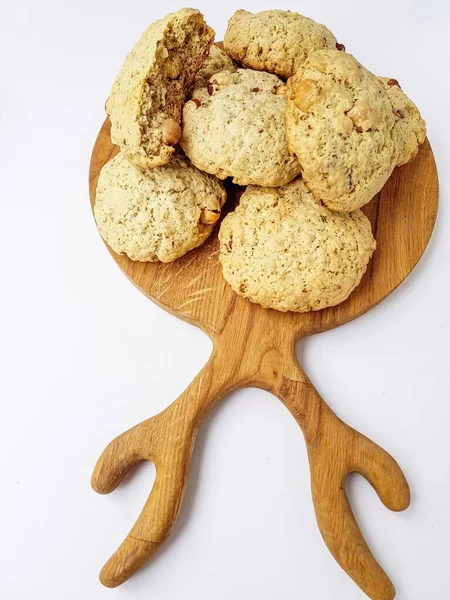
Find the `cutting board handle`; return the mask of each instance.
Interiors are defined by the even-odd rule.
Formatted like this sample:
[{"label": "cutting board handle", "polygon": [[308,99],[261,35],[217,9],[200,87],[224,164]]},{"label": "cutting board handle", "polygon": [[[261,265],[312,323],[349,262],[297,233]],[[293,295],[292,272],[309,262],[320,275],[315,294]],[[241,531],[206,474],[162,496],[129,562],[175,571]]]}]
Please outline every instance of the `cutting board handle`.
[{"label": "cutting board handle", "polygon": [[[283,378],[274,393],[282,400],[302,429],[306,442],[311,473],[312,497],[319,529],[330,552],[343,569],[372,600],[392,600],[395,596],[395,588],[372,554],[355,520],[345,489],[345,480],[350,473],[359,473],[371,484],[386,507],[394,511],[401,511],[409,506],[410,494],[407,482],[397,462],[383,449],[341,421],[325,403],[298,365],[296,379]],[[289,371],[293,373],[292,364]]]},{"label": "cutting board handle", "polygon": [[115,587],[124,582],[157,552],[171,531],[179,512],[188,478],[190,464],[198,427],[211,409],[224,395],[237,388],[248,386],[260,387],[273,393],[284,403],[302,429],[306,442],[311,472],[312,497],[319,527],[327,547],[343,569],[372,600],[393,600],[395,588],[370,551],[353,515],[345,490],[345,480],[350,473],[358,472],[371,483],[383,503],[393,511],[406,510],[410,500],[408,484],[397,463],[387,452],[341,421],[321,398],[298,364],[296,357],[294,340],[285,336],[275,327],[257,328],[254,323],[248,330],[231,327],[215,340],[214,350],[207,364],[176,401],[162,412],[124,433],[111,442],[98,460],[92,478],[92,486],[98,493],[108,493],[114,490],[129,470],[139,461],[150,460],[157,466],[155,483],[141,514],[123,543],[103,567],[99,578],[106,587]]},{"label": "cutting board handle", "polygon": [[188,477],[190,464],[198,427],[211,408],[226,394],[234,389],[245,386],[247,382],[229,367],[229,363],[221,360],[218,353],[213,352],[211,358],[192,383],[167,409],[118,436],[106,448],[96,464],[91,481],[94,490],[103,494],[113,492],[128,471],[141,461],[148,460],[154,463],[156,468],[156,478],[148,499],[137,521],[122,544],[105,565],[100,574],[100,580],[106,587],[115,587],[123,583],[157,552],[171,531],[180,510]]}]

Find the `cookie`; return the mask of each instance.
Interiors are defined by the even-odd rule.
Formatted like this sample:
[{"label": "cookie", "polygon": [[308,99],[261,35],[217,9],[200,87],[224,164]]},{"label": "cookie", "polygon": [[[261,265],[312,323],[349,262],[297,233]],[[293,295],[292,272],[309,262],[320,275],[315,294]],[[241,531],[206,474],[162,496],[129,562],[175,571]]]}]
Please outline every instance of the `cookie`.
[{"label": "cookie", "polygon": [[226,193],[222,183],[214,177],[199,171],[182,155],[176,154],[170,163],[144,172],[134,166],[120,153],[103,167],[98,181],[94,213],[100,235],[117,254],[127,254],[130,259],[143,262],[154,261],[170,262],[180,257],[190,250],[200,245],[208,238],[220,216],[220,210],[226,199]]},{"label": "cookie", "polygon": [[195,92],[196,88],[206,87],[212,75],[222,71],[227,70],[230,72],[234,72],[238,69],[233,61],[222,49],[215,45],[212,45],[208,55],[196,75],[193,88],[190,93],[190,97],[195,97]]},{"label": "cookie", "polygon": [[418,146],[425,141],[426,135],[426,124],[416,106],[402,90],[396,79],[384,78],[379,77],[382,83],[392,104],[393,110],[395,117],[395,132],[397,140],[398,149],[397,166],[401,166],[414,159],[418,152]]},{"label": "cookie", "polygon": [[311,54],[293,77],[288,80],[286,93],[288,102],[286,117],[287,136],[290,149],[298,158],[301,165],[303,178],[308,188],[330,208],[339,211],[351,211],[369,202],[383,187],[397,163],[398,151],[394,129],[395,121],[392,105],[384,86],[377,77],[368,71],[350,55],[336,50],[323,50]]},{"label": "cookie", "polygon": [[181,134],[180,125],[182,108],[187,91],[193,82],[195,75],[208,53],[214,38],[214,31],[206,25],[202,15],[198,10],[182,9],[156,22],[149,27],[127,57],[118,75],[106,104],[106,110],[111,120],[111,138],[113,143],[119,145],[125,157],[136,165],[142,168],[150,168],[165,164],[171,159]]},{"label": "cookie", "polygon": [[298,161],[290,155],[285,134],[284,115],[286,108],[286,100],[284,96],[276,94],[277,89],[282,86],[281,80],[274,75],[247,69],[239,69],[234,73],[223,71],[212,76],[207,86],[196,90],[196,97],[184,105],[181,145],[187,156],[201,170],[216,175],[221,179],[232,177],[235,184],[243,185],[253,184],[272,187],[282,185],[292,180],[300,171]]},{"label": "cookie", "polygon": [[229,55],[242,64],[253,69],[274,73],[283,78],[287,78],[293,75],[311,52],[323,49],[336,48],[336,38],[325,26],[294,12],[275,10],[265,11],[253,14],[244,10],[239,10],[230,18],[224,40],[224,48]]},{"label": "cookie", "polygon": [[220,247],[220,258],[224,277],[236,293],[264,307],[282,311],[308,312],[336,305],[345,300],[360,282],[376,245],[369,221],[361,211],[357,210],[350,213],[337,213],[328,209],[308,191],[301,178],[277,189],[249,186],[242,196],[239,206],[223,220],[219,233]]}]

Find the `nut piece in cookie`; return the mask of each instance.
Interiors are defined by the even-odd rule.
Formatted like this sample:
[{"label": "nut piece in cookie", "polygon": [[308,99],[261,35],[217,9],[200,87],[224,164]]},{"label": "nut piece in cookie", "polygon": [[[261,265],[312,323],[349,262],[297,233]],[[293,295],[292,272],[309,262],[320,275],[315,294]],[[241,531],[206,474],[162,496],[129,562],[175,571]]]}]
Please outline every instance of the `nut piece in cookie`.
[{"label": "nut piece in cookie", "polygon": [[275,92],[282,84],[280,79],[274,75],[247,69],[239,69],[235,72],[225,71],[212,75],[207,85],[196,89],[194,98],[184,105],[182,135],[180,143],[187,156],[199,169],[218,176],[221,180],[232,176],[234,183],[241,185],[255,184],[273,187],[283,185],[297,176],[300,171],[299,163],[289,152],[286,138],[285,125],[286,97]]},{"label": "nut piece in cookie", "polygon": [[351,211],[369,202],[383,187],[397,163],[397,137],[394,130],[395,120],[390,99],[384,85],[349,54],[335,50],[321,50],[310,55],[292,78],[288,80],[286,94],[288,105],[286,116],[286,128],[289,147],[292,153],[296,155],[301,165],[303,178],[307,187],[331,209],[339,211]]},{"label": "nut piece in cookie", "polygon": [[[283,78],[288,78],[294,74],[310,53],[318,50],[336,48],[338,43],[334,36],[325,26],[295,12],[276,10],[263,11],[255,14],[243,10],[239,10],[230,18],[224,40],[224,47],[227,53],[240,63],[253,69],[271,72]],[[342,43],[338,45],[343,48]]]},{"label": "nut piece in cookie", "polygon": [[301,179],[297,179],[287,185],[276,189],[251,186],[243,193],[238,207],[223,220],[219,233],[220,247],[220,259],[224,277],[236,293],[264,307],[282,311],[308,312],[336,305],[345,300],[360,282],[376,245],[369,220],[360,210],[349,213],[339,213],[329,210],[309,192]]},{"label": "nut piece in cookie", "polygon": [[191,98],[196,96],[195,92],[197,88],[201,88],[206,86],[213,75],[222,71],[236,72],[237,68],[233,61],[222,49],[215,45],[212,45],[208,55],[196,75],[193,88],[189,94]]},{"label": "nut piece in cookie", "polygon": [[181,135],[181,128],[179,124],[171,119],[166,119],[162,124],[161,129],[163,142],[171,146],[175,146],[179,142]]},{"label": "nut piece in cookie", "polygon": [[414,159],[418,152],[418,147],[425,141],[426,135],[426,124],[416,106],[402,90],[397,80],[379,77],[383,85],[391,102],[395,118],[395,124],[394,131],[397,137],[398,151],[397,166],[401,166]]},{"label": "nut piece in cookie", "polygon": [[[111,138],[114,144],[119,145],[126,158],[141,168],[150,168],[168,163],[175,151],[174,146],[178,140],[175,134],[175,127],[180,125],[182,108],[188,88],[192,85],[195,76],[208,53],[214,38],[214,31],[207,26],[200,11],[190,9],[182,9],[154,23],[146,30],[140,40],[128,55],[116,79],[106,105],[106,110],[111,120]],[[168,123],[172,123],[170,133],[168,136]]]},{"label": "nut piece in cookie", "polygon": [[117,254],[126,254],[131,260],[147,262],[157,261],[170,262],[180,257],[190,250],[202,244],[212,232],[226,198],[225,186],[216,178],[199,171],[184,156],[176,154],[169,164],[143,171],[136,167],[120,153],[103,167],[98,181],[94,213],[100,235]]}]

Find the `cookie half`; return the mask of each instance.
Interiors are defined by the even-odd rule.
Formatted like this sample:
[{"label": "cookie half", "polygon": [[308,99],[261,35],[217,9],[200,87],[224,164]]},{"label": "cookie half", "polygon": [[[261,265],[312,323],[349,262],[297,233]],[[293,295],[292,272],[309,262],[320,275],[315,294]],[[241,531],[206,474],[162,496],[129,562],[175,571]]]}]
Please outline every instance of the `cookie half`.
[{"label": "cookie half", "polygon": [[359,210],[348,213],[339,213],[329,210],[309,192],[300,178],[285,186],[275,189],[250,186],[242,195],[239,206],[223,220],[219,233],[220,247],[220,258],[224,277],[236,293],[264,307],[282,311],[306,312],[336,305],[345,300],[360,282],[376,245],[368,218]]},{"label": "cookie half", "polygon": [[214,177],[199,171],[183,156],[176,154],[170,163],[144,172],[128,161],[121,152],[120,153],[103,167],[98,181],[94,213],[100,235],[117,254],[126,254],[131,260],[147,262],[157,261],[170,262],[180,257],[190,250],[200,245],[208,238],[220,216],[221,209],[226,199],[226,193],[222,183]]},{"label": "cookie half", "polygon": [[182,9],[150,25],[136,45],[128,55],[118,75],[106,104],[106,110],[111,120],[111,138],[114,144],[119,145],[126,158],[141,168],[149,168],[165,164],[171,159],[181,134],[180,125],[182,108],[188,89],[194,81],[194,77],[207,55],[214,38],[214,31],[206,24],[202,15],[198,10]]}]

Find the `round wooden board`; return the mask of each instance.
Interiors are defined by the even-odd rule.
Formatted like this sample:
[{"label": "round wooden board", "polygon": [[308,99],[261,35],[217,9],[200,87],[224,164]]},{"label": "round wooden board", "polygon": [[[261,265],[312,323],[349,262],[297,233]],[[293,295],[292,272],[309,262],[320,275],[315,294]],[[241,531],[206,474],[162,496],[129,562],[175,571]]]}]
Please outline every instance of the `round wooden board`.
[{"label": "round wooden board", "polygon": [[[109,250],[120,268],[141,291],[168,311],[203,328],[213,339],[213,352],[208,362],[186,391],[164,411],[121,435],[109,444],[98,461],[92,479],[93,488],[102,493],[112,491],[126,472],[139,460],[153,460],[158,467],[155,484],[139,518],[122,544],[102,569],[100,579],[107,586],[114,587],[124,582],[158,551],[172,528],[181,506],[196,434],[203,419],[224,395],[239,387],[252,386],[271,391],[283,402],[303,431],[309,458],[312,496],[318,525],[325,543],[338,563],[372,600],[393,600],[396,589],[370,551],[353,515],[343,483],[350,472],[359,472],[373,485],[384,504],[392,510],[406,510],[410,500],[408,484],[395,460],[378,446],[342,422],[323,401],[297,363],[294,342],[303,336],[340,325],[362,314],[378,303],[400,284],[417,263],[431,236],[438,206],[438,178],[431,148],[426,141],[413,162],[395,171],[381,192],[363,209],[371,221],[378,246],[360,285],[345,302],[333,308],[303,314],[285,313],[264,309],[236,295],[223,279],[218,258],[217,230],[205,244],[171,264],[134,262]],[[108,119],[102,127],[93,151],[90,172],[90,197],[94,207],[97,181],[101,168],[119,150],[110,142],[110,125]],[[231,210],[241,189],[227,183],[228,198],[226,210]]]},{"label": "round wooden board", "polygon": [[[431,147],[427,140],[420,148],[417,158],[407,165],[396,169],[383,189],[363,210],[370,219],[377,244],[377,248],[361,283],[345,302],[335,307],[303,314],[281,313],[251,304],[253,318],[269,321],[268,326],[286,327],[296,336],[310,334],[340,325],[362,314],[380,302],[400,284],[415,266],[424,251],[432,232],[436,217],[438,204],[438,177]],[[110,249],[111,254],[120,268],[135,285],[151,299],[170,312],[200,327],[210,335],[220,334],[230,314],[236,311],[248,312],[250,303],[235,294],[222,278],[218,256],[217,229],[206,243],[171,264],[133,262],[124,255],[118,255]],[[93,150],[89,177],[91,205],[95,205],[95,193],[100,170],[119,150],[110,142],[110,123],[108,118],[102,126]],[[239,194],[240,188],[231,184],[228,189],[231,206]]]}]

